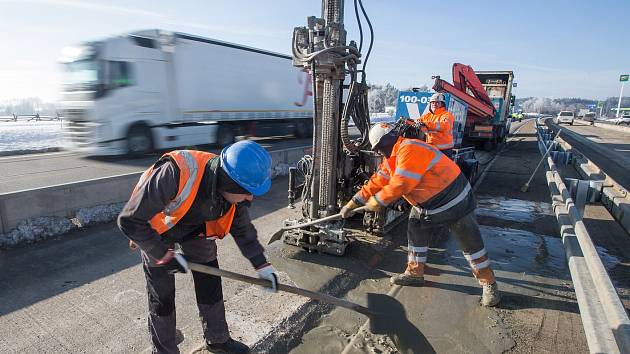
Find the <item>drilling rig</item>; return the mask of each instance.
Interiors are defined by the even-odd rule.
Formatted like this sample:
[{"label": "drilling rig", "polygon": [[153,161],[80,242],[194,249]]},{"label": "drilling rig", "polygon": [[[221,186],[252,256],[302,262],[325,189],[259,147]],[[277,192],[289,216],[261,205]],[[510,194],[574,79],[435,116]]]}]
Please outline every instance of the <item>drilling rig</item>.
[{"label": "drilling rig", "polygon": [[[312,76],[312,88],[314,109],[312,154],[303,157],[295,168],[289,169],[289,207],[293,205],[300,192],[302,202],[301,217],[284,221],[284,226],[291,226],[337,214],[341,208],[376,170],[382,158],[370,150],[368,135],[370,126],[365,69],[373,44],[373,30],[361,0],[354,0],[354,8],[361,35],[359,46],[355,41],[347,42],[344,24],[344,0],[322,0],[322,17],[307,17],[307,26],[294,28],[292,43],[293,65],[307,70]],[[404,213],[393,207],[377,213],[370,212],[355,216],[353,220],[339,220],[284,231],[282,238],[285,243],[301,247],[309,251],[343,255],[348,245],[359,232],[380,235]],[[370,29],[370,43],[365,59],[362,64],[363,34],[359,8]],[[360,133],[358,138],[352,139],[348,131],[351,118]],[[360,227],[352,229],[358,223]]]}]

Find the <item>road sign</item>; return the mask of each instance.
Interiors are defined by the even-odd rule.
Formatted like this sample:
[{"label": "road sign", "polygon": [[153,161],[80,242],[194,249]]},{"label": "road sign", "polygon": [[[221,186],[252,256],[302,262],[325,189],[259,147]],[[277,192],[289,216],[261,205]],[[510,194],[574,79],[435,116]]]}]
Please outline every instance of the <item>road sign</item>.
[{"label": "road sign", "polygon": [[622,74],[624,75],[620,75],[620,82],[625,82],[629,81],[629,79],[630,75],[626,74]]},{"label": "road sign", "polygon": [[598,102],[597,104],[597,108],[602,108],[603,106],[603,102]]}]

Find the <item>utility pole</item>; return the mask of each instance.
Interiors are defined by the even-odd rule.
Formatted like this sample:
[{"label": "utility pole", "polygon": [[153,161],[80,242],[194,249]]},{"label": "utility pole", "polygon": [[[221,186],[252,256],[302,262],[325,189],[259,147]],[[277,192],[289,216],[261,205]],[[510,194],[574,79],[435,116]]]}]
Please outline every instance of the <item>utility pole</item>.
[{"label": "utility pole", "polygon": [[620,114],[621,104],[625,82],[627,82],[629,78],[629,75],[625,74],[626,75],[620,75],[620,81],[622,82],[621,89],[618,102],[617,111],[616,117],[619,118]]}]

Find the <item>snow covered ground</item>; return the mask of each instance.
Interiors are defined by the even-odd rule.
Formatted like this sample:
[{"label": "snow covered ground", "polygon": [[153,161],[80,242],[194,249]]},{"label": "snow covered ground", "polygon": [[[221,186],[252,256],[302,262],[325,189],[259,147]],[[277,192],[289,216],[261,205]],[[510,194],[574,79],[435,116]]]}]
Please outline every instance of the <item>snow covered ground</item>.
[{"label": "snow covered ground", "polygon": [[18,154],[26,152],[45,151],[62,148],[65,144],[62,132],[62,127],[63,121],[0,121],[0,155],[8,155],[12,153]]}]

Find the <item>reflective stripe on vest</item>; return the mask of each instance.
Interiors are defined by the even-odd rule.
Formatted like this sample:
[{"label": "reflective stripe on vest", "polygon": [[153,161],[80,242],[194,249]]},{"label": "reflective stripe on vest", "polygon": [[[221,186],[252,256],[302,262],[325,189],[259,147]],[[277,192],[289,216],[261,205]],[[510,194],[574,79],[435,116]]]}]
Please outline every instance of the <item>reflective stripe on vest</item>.
[{"label": "reflective stripe on vest", "polygon": [[181,155],[184,166],[179,166],[179,162],[177,163],[180,168],[180,174],[183,169],[187,169],[189,178],[186,180],[183,188],[180,187],[180,191],[172,201],[165,207],[164,211],[166,215],[170,215],[174,211],[181,207],[184,201],[190,197],[191,192],[197,181],[197,179],[201,180],[201,175],[203,175],[203,171],[199,175],[199,167],[191,154],[187,151],[181,150],[174,153]]},{"label": "reflective stripe on vest", "polygon": [[422,177],[424,175],[417,173],[413,173],[415,172],[408,171],[399,167],[397,167],[395,171],[395,174],[409,178],[419,181]]}]

